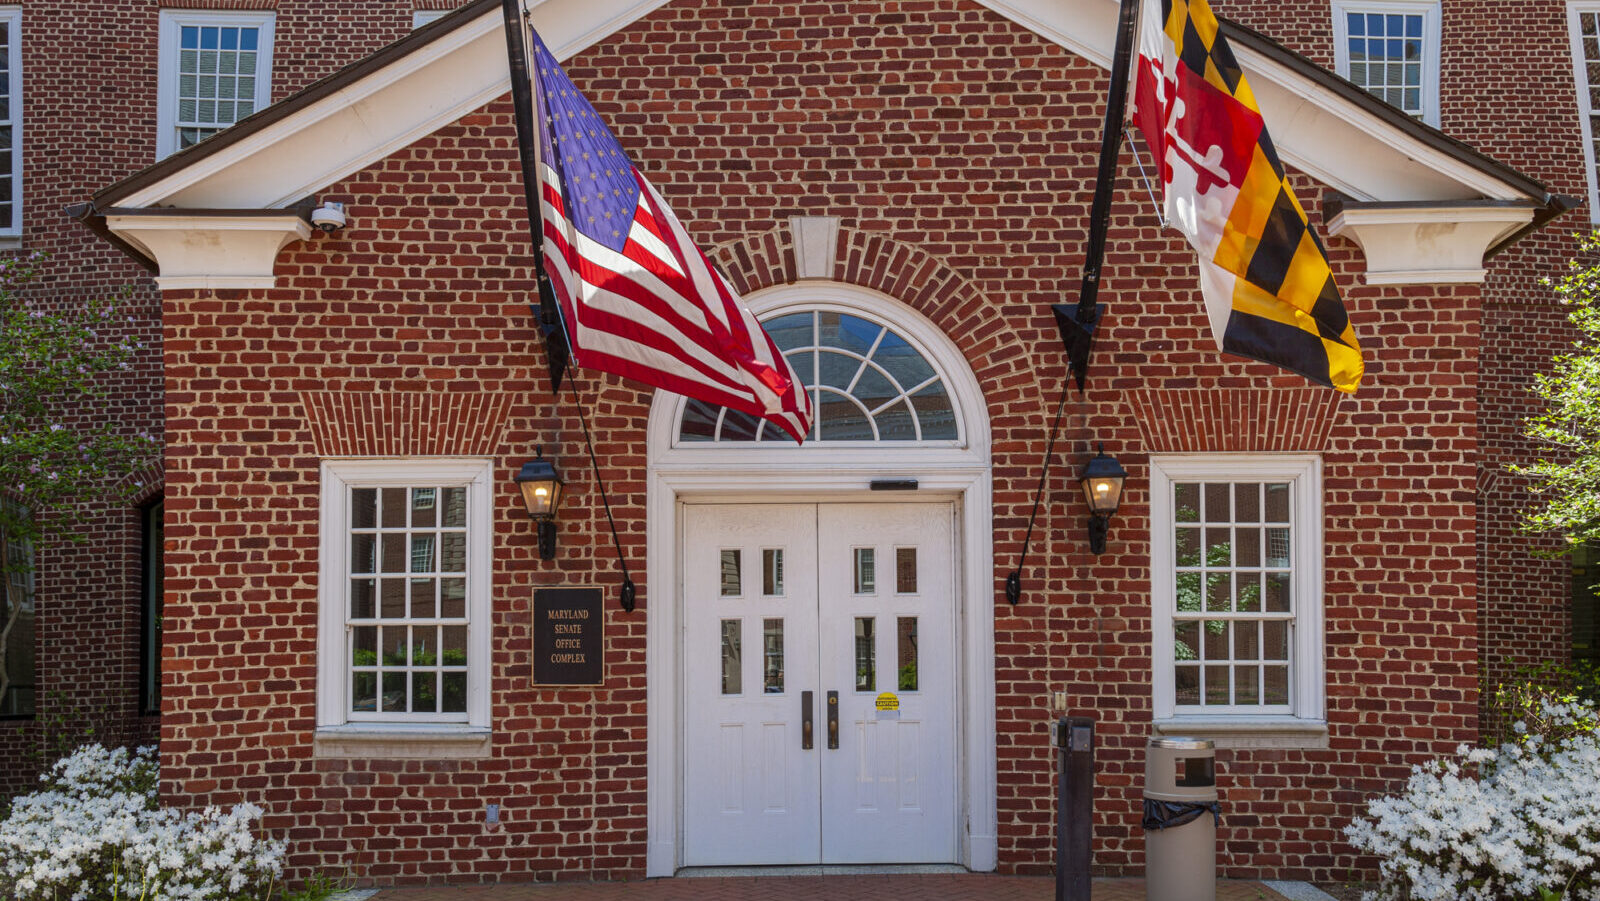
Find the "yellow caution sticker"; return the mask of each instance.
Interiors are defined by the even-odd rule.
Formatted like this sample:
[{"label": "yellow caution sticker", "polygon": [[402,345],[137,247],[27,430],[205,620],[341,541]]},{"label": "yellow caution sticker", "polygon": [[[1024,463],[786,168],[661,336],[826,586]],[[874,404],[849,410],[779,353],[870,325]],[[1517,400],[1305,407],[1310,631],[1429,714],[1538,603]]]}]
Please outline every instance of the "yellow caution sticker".
[{"label": "yellow caution sticker", "polygon": [[900,708],[900,703],[896,694],[886,692],[877,696],[876,701],[876,709],[880,711],[898,711]]}]

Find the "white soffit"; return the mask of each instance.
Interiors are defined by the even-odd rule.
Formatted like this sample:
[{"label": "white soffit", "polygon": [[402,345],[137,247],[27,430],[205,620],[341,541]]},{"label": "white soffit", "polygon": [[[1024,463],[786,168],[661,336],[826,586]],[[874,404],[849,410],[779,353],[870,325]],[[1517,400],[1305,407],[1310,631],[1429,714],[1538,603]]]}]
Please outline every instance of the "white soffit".
[{"label": "white soffit", "polygon": [[[509,82],[502,16],[497,6],[408,55],[322,99],[117,201],[119,207],[173,206],[191,209],[282,208],[378,161],[509,91]],[[1282,159],[1357,201],[1442,201],[1476,199],[1527,199],[1518,189],[1423,142],[1326,87],[1236,42],[1235,53],[1248,73]],[[1118,8],[1117,0],[976,0],[983,5],[1100,66],[1109,66]],[[559,58],[567,59],[669,2],[665,0],[542,0],[533,9],[534,23]]]},{"label": "white soffit", "polygon": [[[501,9],[497,7],[370,75],[224,149],[201,158],[157,182],[116,201],[118,207],[172,206],[189,209],[267,209],[284,207],[382,159],[425,136],[456,121],[510,91],[509,68]],[[670,1],[660,0],[535,0],[532,22],[557,58],[567,59]]]},{"label": "white soffit", "polygon": [[[1247,74],[1281,160],[1357,201],[1435,201],[1481,199],[1526,199],[1525,193],[1428,145],[1282,64],[1236,42],[1231,42],[1237,60]],[[1117,0],[975,0],[983,5],[1104,68],[1111,67],[1119,5]]]}]

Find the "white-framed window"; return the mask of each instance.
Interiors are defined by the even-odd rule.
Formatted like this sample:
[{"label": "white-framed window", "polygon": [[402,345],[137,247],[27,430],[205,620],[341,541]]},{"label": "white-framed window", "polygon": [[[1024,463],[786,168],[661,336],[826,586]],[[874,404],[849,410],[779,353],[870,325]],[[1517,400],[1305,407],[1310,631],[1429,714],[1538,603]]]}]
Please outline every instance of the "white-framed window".
[{"label": "white-framed window", "polygon": [[1595,145],[1600,136],[1597,118],[1600,114],[1600,0],[1568,0],[1568,22],[1586,169],[1591,223],[1600,223],[1600,152]]},{"label": "white-framed window", "polygon": [[1266,719],[1320,723],[1324,720],[1321,460],[1315,455],[1210,454],[1151,457],[1151,573],[1153,616],[1153,708],[1158,727],[1163,719],[1221,727]]},{"label": "white-framed window", "polygon": [[20,7],[0,7],[0,238],[17,238],[21,236],[23,206],[22,202],[23,122],[21,55],[21,27],[22,11]]},{"label": "white-framed window", "polygon": [[490,715],[489,687],[492,512],[491,459],[327,460],[321,469],[318,728],[394,724],[488,728]]},{"label": "white-framed window", "polygon": [[1412,116],[1436,127],[1439,123],[1440,36],[1440,12],[1438,0],[1333,0],[1332,4],[1337,72],[1346,79]]},{"label": "white-framed window", "polygon": [[270,104],[274,13],[256,11],[162,10],[160,15],[157,158],[195,144]]},{"label": "white-framed window", "polygon": [[452,10],[423,10],[419,9],[413,11],[413,29],[415,29],[432,22],[448,14]]}]

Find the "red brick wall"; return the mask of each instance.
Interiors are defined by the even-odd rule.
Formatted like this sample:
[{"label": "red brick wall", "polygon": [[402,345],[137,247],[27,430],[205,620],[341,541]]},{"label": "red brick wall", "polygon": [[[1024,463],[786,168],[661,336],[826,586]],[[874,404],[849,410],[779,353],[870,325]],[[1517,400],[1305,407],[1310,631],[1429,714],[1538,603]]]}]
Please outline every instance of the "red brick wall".
[{"label": "red brick wall", "polygon": [[[110,399],[68,412],[69,421],[112,421],[129,433],[161,431],[162,418],[160,299],[144,269],[64,215],[63,208],[155,161],[159,7],[244,8],[237,2],[180,3],[31,0],[24,9],[22,30],[24,230],[20,251],[49,253],[32,296],[66,308],[132,285],[129,317],[112,341],[129,332],[146,344],[130,371],[112,381]],[[91,727],[99,740],[147,742],[156,737],[156,718],[138,716],[141,566],[139,513],[133,506],[95,504],[76,530],[85,543],[46,549],[39,559],[36,629],[38,714],[33,720],[0,720],[0,796],[30,785],[35,767],[62,746],[88,738]],[[410,32],[412,5],[405,3],[338,5],[312,0],[245,5],[277,10],[273,97],[280,98]],[[158,480],[134,500],[159,492]],[[62,22],[72,22],[71,40],[63,38]]]},{"label": "red brick wall", "polygon": [[[993,431],[996,635],[1001,869],[1044,873],[1052,859],[1052,758],[1044,728],[1052,689],[1101,722],[1097,867],[1127,873],[1143,865],[1137,808],[1150,715],[1148,457],[1164,397],[1223,388],[1237,402],[1210,422],[1249,422],[1325,454],[1327,750],[1222,751],[1224,872],[1328,880],[1361,865],[1337,832],[1372,792],[1397,786],[1411,764],[1476,736],[1476,484],[1480,291],[1360,287],[1358,250],[1340,239],[1329,246],[1370,364],[1362,394],[1333,408],[1300,405],[1305,380],[1216,353],[1204,325],[1191,251],[1158,229],[1130,165],[1123,175],[1102,298],[1111,305],[1085,401],[1072,406],[1061,448],[1074,467],[1100,439],[1132,475],[1104,557],[1087,554],[1075,471],[1057,469],[1036,531],[1024,605],[1009,609],[1000,589],[1023,533],[1063,361],[1047,304],[1071,299],[1077,283],[1099,136],[1104,73],[966,0],[775,4],[728,1],[667,6],[572,61],[570,71],[640,166],[745,290],[792,280],[787,218],[825,214],[842,218],[840,279],[891,293],[936,321],[957,342],[985,390]],[[616,567],[570,409],[550,404],[526,307],[531,265],[508,107],[500,101],[323,192],[347,203],[351,227],[286,249],[275,290],[165,297],[169,678],[163,729],[164,794],[178,804],[263,802],[271,829],[288,831],[296,873],[319,867],[378,882],[640,876],[645,856],[644,621],[657,597],[644,572],[644,391],[585,374],[598,451],[641,602],[632,616],[608,608],[607,684],[594,692],[529,689],[531,588],[572,582],[615,585]],[[477,761],[330,760],[314,758],[318,423],[339,407],[305,395],[382,391],[459,399],[483,394],[476,416],[510,402],[496,456],[493,756]],[[539,443],[569,478],[558,561],[543,564],[508,477]],[[502,804],[504,828],[489,833],[481,824],[484,803]],[[1318,220],[1319,186],[1299,178],[1300,195]],[[367,420],[368,440],[400,443],[387,424]],[[1213,428],[1172,439],[1204,450]]]}]

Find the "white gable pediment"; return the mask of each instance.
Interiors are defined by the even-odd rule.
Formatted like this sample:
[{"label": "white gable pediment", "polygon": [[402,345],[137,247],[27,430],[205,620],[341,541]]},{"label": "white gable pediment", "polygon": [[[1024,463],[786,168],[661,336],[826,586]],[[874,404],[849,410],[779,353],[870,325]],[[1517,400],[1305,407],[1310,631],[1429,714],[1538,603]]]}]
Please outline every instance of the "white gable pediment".
[{"label": "white gable pediment", "polygon": [[[217,137],[103,191],[94,198],[95,214],[160,207],[197,211],[282,209],[374,163],[509,92],[509,72],[500,3],[478,0],[418,34],[284,101]],[[1242,33],[1233,43],[1283,160],[1356,202],[1448,204],[1497,200],[1521,206],[1496,233],[1496,241],[1528,223],[1550,200],[1534,182],[1385,110],[1341,82],[1261,38]],[[984,6],[1103,68],[1110,63],[1118,7],[1116,0],[976,0]],[[564,60],[603,40],[671,0],[543,0],[532,7],[533,22],[555,54]]]}]

